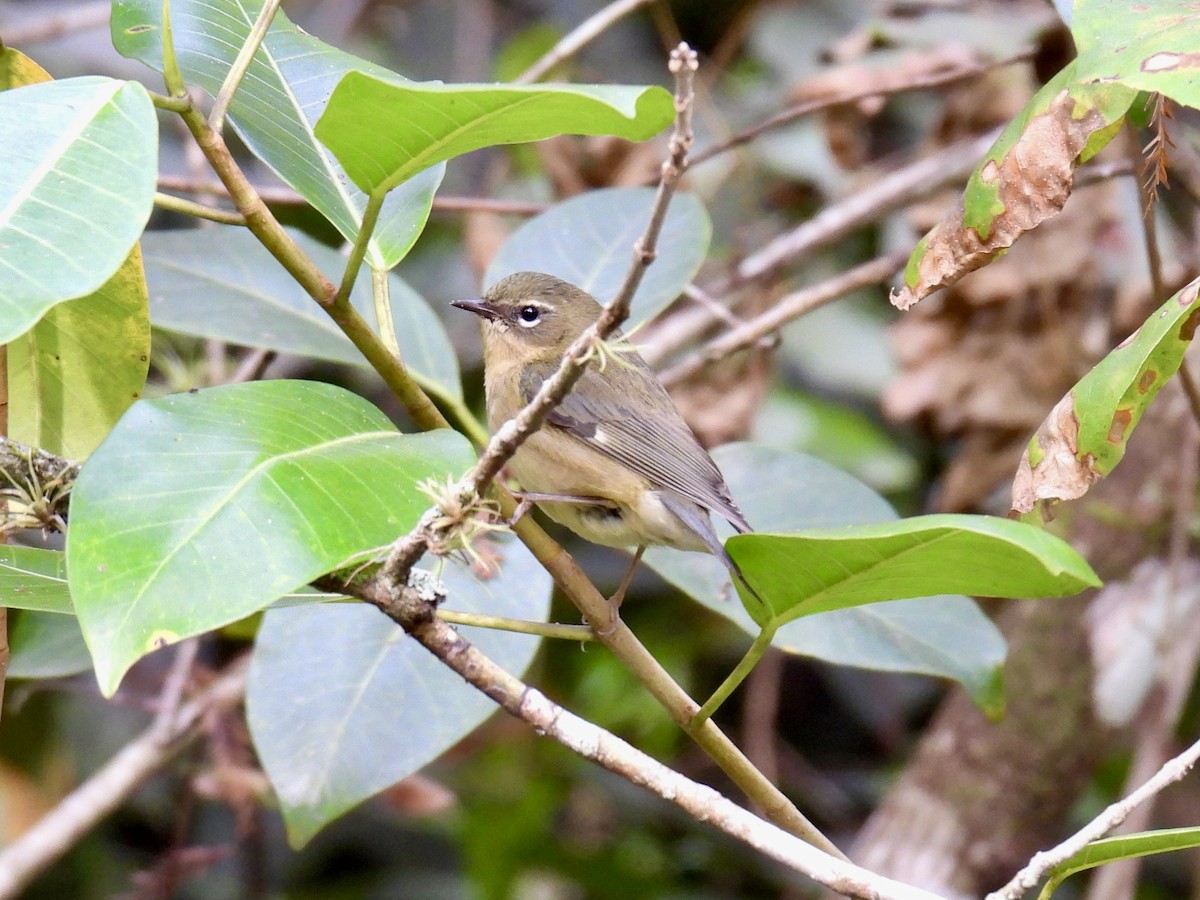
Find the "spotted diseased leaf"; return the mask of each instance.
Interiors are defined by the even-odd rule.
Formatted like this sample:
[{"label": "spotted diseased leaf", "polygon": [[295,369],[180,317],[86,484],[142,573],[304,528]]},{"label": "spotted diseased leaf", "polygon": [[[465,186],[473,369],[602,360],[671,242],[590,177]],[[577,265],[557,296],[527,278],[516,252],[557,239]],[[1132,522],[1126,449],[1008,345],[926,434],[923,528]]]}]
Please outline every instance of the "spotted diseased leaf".
[{"label": "spotted diseased leaf", "polygon": [[1110,141],[1137,93],[1119,85],[1092,86],[1076,82],[1070,66],[1040,90],[1022,114],[1007,127],[969,181],[961,205],[955,208],[919,243],[906,268],[904,285],[892,294],[892,304],[905,310],[937,289],[949,285],[1004,253],[1020,236],[1058,213],[1071,195],[1076,167]]},{"label": "spotted diseased leaf", "polygon": [[1084,495],[1094,482],[1107,475],[1123,458],[1129,437],[1154,396],[1177,370],[1200,322],[1200,307],[1196,302],[1200,287],[1200,279],[1194,280],[1166,302],[1137,332],[1111,352],[1056,405],[1029,443],[1015,477],[1012,492],[1012,510],[1021,513],[1030,512],[1039,501],[1074,499]]}]

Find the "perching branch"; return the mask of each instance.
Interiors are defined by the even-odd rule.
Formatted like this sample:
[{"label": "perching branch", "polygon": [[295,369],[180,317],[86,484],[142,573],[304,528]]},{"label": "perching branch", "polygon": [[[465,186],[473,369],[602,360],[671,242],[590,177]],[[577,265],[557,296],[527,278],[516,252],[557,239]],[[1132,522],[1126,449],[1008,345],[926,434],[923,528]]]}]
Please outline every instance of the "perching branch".
[{"label": "perching branch", "polygon": [[822,851],[741,808],[711,788],[696,783],[651,758],[619,738],[555,704],[542,693],[503,670],[458,633],[435,616],[433,604],[406,585],[395,585],[378,576],[351,587],[354,594],[378,607],[435,656],[517,718],[589,760],[671,802],[697,820],[711,825],[775,860],[846,896],[879,900],[937,900],[933,894],[874,874]]},{"label": "perching branch", "polygon": [[649,4],[653,0],[617,0],[603,8],[572,30],[514,81],[518,84],[531,84],[537,82],[562,62],[572,56],[614,24],[615,22],[639,8]]}]

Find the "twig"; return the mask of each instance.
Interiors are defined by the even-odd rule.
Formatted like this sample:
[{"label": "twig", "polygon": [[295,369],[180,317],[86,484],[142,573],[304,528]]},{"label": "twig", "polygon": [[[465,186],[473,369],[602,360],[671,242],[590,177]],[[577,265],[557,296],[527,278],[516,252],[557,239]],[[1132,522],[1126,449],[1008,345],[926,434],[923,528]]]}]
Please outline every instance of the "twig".
[{"label": "twig", "polygon": [[960,62],[946,69],[920,74],[892,84],[869,84],[825,96],[807,99],[717,144],[699,151],[692,156],[691,165],[695,166],[752,141],[764,133],[821,110],[875,97],[880,97],[937,87],[979,76],[993,69],[1028,60],[1032,55],[1031,50],[999,61],[988,63],[976,62],[965,64]]},{"label": "twig", "polygon": [[241,359],[233,373],[229,376],[228,383],[237,384],[261,380],[266,370],[277,357],[277,352],[263,348],[259,348],[250,351]]},{"label": "twig", "polygon": [[0,852],[0,900],[14,897],[38,875],[79,841],[84,834],[118,807],[161,767],[202,735],[205,719],[210,713],[230,709],[242,701],[249,659],[243,658],[234,663],[199,695],[179,709],[169,728],[163,728],[156,722],[123,748],[104,766],[70,794],[27,831]]},{"label": "twig", "polygon": [[251,64],[254,56],[265,38],[282,0],[265,0],[247,38],[240,49],[216,96],[208,121],[213,130],[218,132],[222,131],[226,114],[234,95]]},{"label": "twig", "polygon": [[882,900],[935,900],[935,895],[885,878],[824,853],[745,810],[711,788],[698,784],[665,766],[610,733],[560,707],[537,690],[504,671],[448,625],[432,614],[432,606],[407,587],[397,588],[378,578],[356,588],[355,593],[378,607],[444,663],[503,707],[507,712],[589,760],[677,805],[692,817],[717,828],[779,862],[840,893],[854,897]]},{"label": "twig", "polygon": [[[745,284],[769,278],[794,259],[835,244],[857,229],[880,219],[896,209],[929,195],[949,183],[966,177],[996,138],[998,130],[961,141],[892,173],[824,210],[807,222],[780,236],[741,262],[732,275],[704,288],[712,296],[725,296]],[[706,308],[694,307],[674,315],[643,351],[643,356],[653,365],[669,358],[702,335],[717,320]]]},{"label": "twig", "polygon": [[648,4],[654,0],[617,0],[603,8],[576,27],[515,80],[516,84],[530,84],[538,81],[566,59],[572,56],[614,24],[619,19]]},{"label": "twig", "polygon": [[710,342],[675,366],[660,374],[660,380],[668,387],[686,379],[710,363],[724,358],[733,353],[751,346],[796,318],[862,287],[886,280],[904,265],[907,254],[894,254],[869,261],[822,283],[787,295],[765,313],[736,327]]},{"label": "twig", "polygon": [[1155,775],[1127,797],[1109,806],[1082,829],[1053,849],[1036,854],[1031,860],[1008,884],[987,896],[987,900],[1016,900],[1037,885],[1053,868],[1071,857],[1092,842],[1106,835],[1126,818],[1132,810],[1186,775],[1200,758],[1200,740],[1162,766]]}]

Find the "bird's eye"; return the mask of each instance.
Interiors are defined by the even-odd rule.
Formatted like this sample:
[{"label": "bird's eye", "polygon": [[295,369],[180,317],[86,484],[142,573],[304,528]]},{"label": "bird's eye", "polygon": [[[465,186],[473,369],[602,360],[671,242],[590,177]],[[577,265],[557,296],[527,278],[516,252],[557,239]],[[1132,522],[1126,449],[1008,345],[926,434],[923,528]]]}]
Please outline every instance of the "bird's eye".
[{"label": "bird's eye", "polygon": [[520,319],[523,324],[530,325],[535,324],[539,319],[541,315],[541,310],[537,307],[533,305],[526,305],[519,310],[518,314]]}]

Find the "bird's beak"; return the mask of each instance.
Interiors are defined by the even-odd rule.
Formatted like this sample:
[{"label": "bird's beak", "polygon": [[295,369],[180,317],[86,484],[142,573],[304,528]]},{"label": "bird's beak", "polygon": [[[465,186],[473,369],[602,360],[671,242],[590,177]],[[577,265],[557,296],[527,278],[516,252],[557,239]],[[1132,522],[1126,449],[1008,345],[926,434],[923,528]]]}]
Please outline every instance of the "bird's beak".
[{"label": "bird's beak", "polygon": [[478,315],[487,320],[494,320],[500,317],[500,312],[493,306],[485,300],[458,300],[450,302],[452,306],[469,311]]}]

